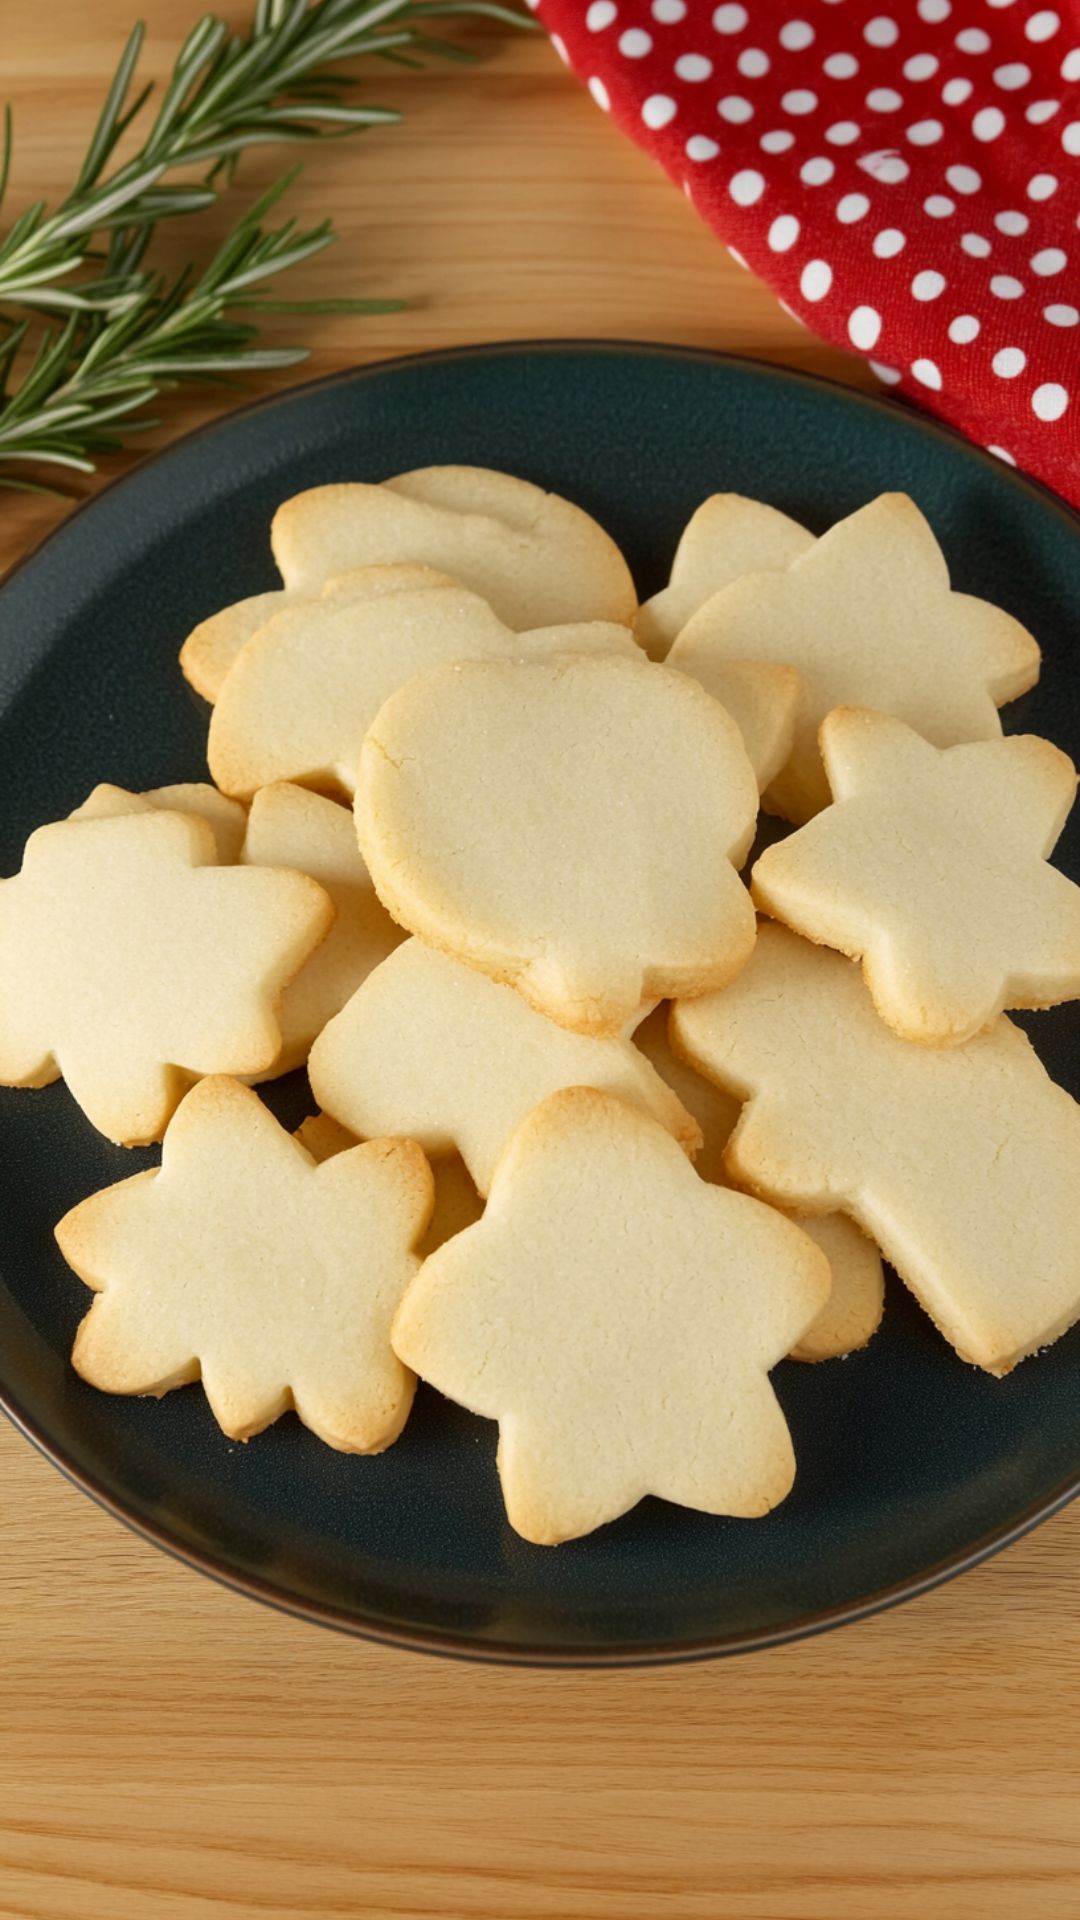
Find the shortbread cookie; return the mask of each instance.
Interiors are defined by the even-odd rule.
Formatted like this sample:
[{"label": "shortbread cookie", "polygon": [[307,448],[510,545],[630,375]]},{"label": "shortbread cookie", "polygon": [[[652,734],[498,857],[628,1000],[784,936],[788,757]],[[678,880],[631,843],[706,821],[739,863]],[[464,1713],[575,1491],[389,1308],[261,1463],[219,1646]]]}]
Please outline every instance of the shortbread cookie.
[{"label": "shortbread cookie", "polygon": [[296,1130],[294,1136],[318,1165],[335,1155],[359,1144],[357,1137],[327,1114],[319,1112],[305,1118]]},{"label": "shortbread cookie", "polygon": [[782,1216],[749,1197],[705,1184],[664,1129],[620,1099],[579,1087],[552,1095],[525,1119],[500,1161],[483,1219],[428,1259],[397,1313],[391,1339],[401,1359],[450,1398],[500,1424],[498,1469],[510,1524],[529,1541],[549,1545],[585,1534],[628,1510],[649,1493],[713,1514],[754,1516],[766,1513],[790,1491],[795,1465],[790,1436],[767,1376],[808,1327],[829,1293],[828,1262],[810,1240]]},{"label": "shortbread cookie", "polygon": [[1046,863],[1074,801],[1077,782],[1072,760],[1047,741],[1030,735],[937,749],[897,719],[860,709],[839,708],[824,720],[819,739],[834,802],[800,831],[762,853],[754,868],[752,889],[758,905],[808,937],[861,959],[867,984],[883,1020],[907,1039],[940,1045],[964,1042],[1008,1007],[1044,1007],[1080,995],[1080,888]]},{"label": "shortbread cookie", "polygon": [[[283,1073],[306,1059],[313,1041],[372,971],[406,937],[380,904],[358,848],[352,815],[346,808],[297,786],[282,783],[260,789],[253,799],[241,859],[250,866],[293,869],[309,875],[327,891],[336,912],[330,933],[283,994],[280,1009],[282,1049],[273,1071]],[[364,1128],[368,1138],[381,1130]]]},{"label": "shortbread cookie", "polygon": [[92,1195],[62,1218],[55,1232],[64,1259],[97,1296],[77,1335],[72,1360],[81,1377],[107,1392],[157,1395],[201,1378],[212,1412],[225,1434],[244,1441],[292,1408],[323,1441],[340,1451],[373,1453],[390,1445],[406,1422],[415,1379],[391,1350],[392,1315],[420,1265],[417,1249],[432,1210],[432,1180],[423,1153],[413,1142],[381,1140],[354,1147],[320,1167],[278,1124],[254,1092],[227,1078],[204,1079],[182,1102],[165,1136],[161,1166]]},{"label": "shortbread cookie", "polygon": [[902,718],[939,747],[1000,736],[997,708],[1027,690],[1039,676],[1039,650],[1032,636],[1012,616],[982,600],[950,591],[946,562],[925,519],[907,496],[889,493],[837,524],[784,571],[745,575],[708,600],[680,632],[668,663],[709,683],[710,668],[718,658],[781,662],[797,666],[803,679],[792,757],[764,796],[768,808],[800,824],[828,803],[829,792],[816,737],[821,721],[836,705],[861,704]]},{"label": "shortbread cookie", "polygon": [[205,820],[154,808],[117,817],[58,822],[37,830],[27,842],[21,874],[0,883],[0,1083],[42,1087],[61,1076],[93,1124],[119,1144],[142,1144],[158,1138],[192,1079],[212,1073],[256,1074],[272,1064],[280,1049],[278,997],[330,929],[334,908],[318,883],[299,873],[217,866],[213,832]]},{"label": "shortbread cookie", "polygon": [[[833,1283],[828,1301],[792,1353],[792,1359],[814,1362],[845,1355],[866,1345],[879,1327],[884,1307],[884,1279],[879,1252],[854,1221],[839,1213],[817,1217],[799,1216],[796,1222],[821,1248],[829,1260]],[[703,1144],[693,1164],[701,1177],[721,1185],[732,1184],[722,1158],[741,1111],[737,1098],[709,1081],[675,1053],[668,1038],[669,1006],[665,1001],[650,1014],[636,1032],[633,1040],[702,1128]]]},{"label": "shortbread cookie", "polygon": [[765,924],[749,967],[727,991],[675,1008],[672,1038],[700,1069],[747,1102],[727,1151],[732,1176],[779,1204],[820,1213],[843,1209],[868,1231],[962,1358],[1002,1375],[1026,1355],[1058,1338],[1080,1315],[1080,1106],[1049,1079],[1025,1034],[1004,1016],[961,1048],[916,1047],[894,1035],[878,1017],[857,965],[778,926]]},{"label": "shortbread cookie", "polygon": [[181,783],[136,793],[107,782],[95,787],[87,798],[69,817],[74,820],[110,817],[159,809],[186,813],[206,821],[213,833],[218,864],[230,865],[238,862],[247,824],[246,808],[207,783]]},{"label": "shortbread cookie", "polygon": [[681,675],[647,662],[640,654],[633,660],[612,654],[532,663],[470,662],[424,674],[387,700],[363,745],[355,814],[361,846],[378,892],[394,918],[433,945],[514,986],[540,1011],[578,1031],[617,1035],[644,999],[705,992],[732,977],[750,954],[755,930],[753,910],[738,875],[757,822],[758,789],[738,730],[724,709]]},{"label": "shortbread cookie", "polygon": [[361,740],[385,699],[419,671],[464,658],[528,659],[564,652],[620,649],[637,660],[642,657],[627,628],[597,623],[518,633],[503,624],[483,599],[463,588],[435,586],[361,600],[330,598],[299,603],[277,615],[247,643],[227,675],[211,718],[207,758],[215,781],[226,792],[247,799],[259,786],[286,780],[352,797]]},{"label": "shortbread cookie", "polygon": [[[459,1153],[452,1152],[428,1157],[434,1181],[434,1207],[428,1227],[418,1249],[422,1260],[482,1216],[484,1203]],[[301,1123],[294,1136],[318,1164],[358,1144],[356,1136],[325,1113],[320,1112]]]},{"label": "shortbread cookie", "polygon": [[182,672],[197,692],[210,703],[215,703],[227,673],[244,645],[278,613],[291,604],[311,598],[342,604],[381,597],[388,593],[439,585],[457,585],[452,577],[422,564],[401,564],[358,567],[331,577],[316,595],[305,596],[282,589],[246,598],[203,621],[188,637],[179,653]]},{"label": "shortbread cookie", "polygon": [[754,661],[723,660],[709,661],[706,672],[690,675],[723,705],[739,727],[760,790],[765,790],[784,766],[791,753],[800,698],[800,676],[796,668]]},{"label": "shortbread cookie", "polygon": [[654,660],[664,660],[679,632],[709,597],[743,575],[785,568],[815,543],[808,529],[775,508],[737,494],[713,494],[699,506],[684,529],[674,558],[669,584],[640,607],[635,623],[635,637]]},{"label": "shortbread cookie", "polygon": [[308,1066],[313,1091],[324,1110],[359,1136],[400,1134],[417,1140],[431,1156],[459,1150],[480,1193],[487,1193],[502,1150],[525,1115],[547,1095],[569,1085],[591,1086],[619,1095],[651,1114],[691,1152],[701,1140],[698,1125],[627,1037],[601,1038],[567,1031],[528,1006],[518,993],[414,939],[407,941],[369,977],[315,1043]]}]

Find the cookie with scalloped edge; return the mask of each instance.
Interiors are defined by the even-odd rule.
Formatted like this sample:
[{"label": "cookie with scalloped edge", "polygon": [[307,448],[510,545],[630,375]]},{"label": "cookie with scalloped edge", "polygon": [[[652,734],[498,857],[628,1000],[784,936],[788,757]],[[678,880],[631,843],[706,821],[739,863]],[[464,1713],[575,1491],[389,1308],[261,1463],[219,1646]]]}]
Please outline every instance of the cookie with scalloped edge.
[{"label": "cookie with scalloped edge", "polygon": [[290,1409],[331,1448],[371,1454],[390,1445],[406,1423],[415,1379],[391,1349],[391,1318],[421,1265],[418,1248],[432,1209],[432,1175],[416,1143],[385,1139],[355,1146],[320,1166],[277,1122],[253,1091],[228,1078],[210,1078],[191,1090],[165,1134],[161,1166],[91,1195],[61,1219],[55,1234],[64,1259],[97,1296],[76,1337],[72,1361],[83,1379],[109,1393],[158,1395],[200,1379],[218,1426],[233,1439],[247,1440]]},{"label": "cookie with scalloped edge", "polygon": [[[854,1221],[839,1213],[819,1217],[790,1215],[827,1255],[832,1275],[832,1287],[828,1301],[789,1357],[809,1363],[839,1357],[866,1346],[880,1324],[884,1306],[884,1279],[879,1252]],[[668,1036],[670,1005],[663,1001],[636,1031],[633,1041],[699,1124],[704,1141],[693,1162],[700,1177],[720,1185],[732,1184],[724,1163],[724,1153],[739,1116],[740,1104],[735,1097],[713,1083],[675,1053]]]},{"label": "cookie with scalloped edge", "polygon": [[737,494],[719,493],[709,496],[695,511],[679,539],[668,585],[640,606],[634,626],[635,636],[653,660],[663,661],[680,631],[708,598],[744,574],[783,569],[814,545],[814,536],[802,525],[774,507]]},{"label": "cookie with scalloped edge", "polygon": [[593,1086],[623,1097],[657,1119],[691,1152],[702,1138],[692,1116],[626,1036],[603,1038],[567,1031],[532,1008],[514,990],[413,939],[407,941],[368,977],[314,1044],[309,1063],[310,1085],[323,1110],[358,1136],[399,1134],[416,1139],[430,1156],[459,1151],[479,1192],[487,1193],[503,1149],[525,1115],[550,1093],[571,1085]]},{"label": "cookie with scalloped edge", "polygon": [[206,821],[213,833],[218,864],[231,865],[238,861],[247,825],[247,811],[240,803],[225,796],[209,783],[178,783],[137,793],[110,783],[99,783],[69,817],[74,820],[110,817],[159,809],[185,813]]},{"label": "cookie with scalloped edge", "polygon": [[727,1149],[726,1164],[737,1181],[779,1205],[816,1213],[847,1212],[869,1233],[960,1357],[993,1374],[1005,1374],[1027,1355],[1053,1342],[1080,1317],[1080,1106],[1048,1077],[1026,1035],[1004,1015],[961,1048],[919,1047],[899,1038],[880,1020],[855,962],[766,922],[749,965],[726,991],[675,1007],[672,1029],[676,1046],[704,1073],[746,1103]]},{"label": "cookie with scalloped edge", "polygon": [[763,795],[767,807],[800,825],[828,803],[830,795],[816,737],[823,718],[837,705],[858,704],[896,715],[938,747],[1001,736],[998,708],[1030,688],[1038,677],[1040,658],[1037,642],[1015,618],[989,602],[951,590],[945,559],[925,518],[904,494],[885,494],[838,523],[784,570],[745,575],[708,599],[681,631],[668,656],[670,664],[707,682],[718,659],[768,661],[796,666],[802,678],[792,755]]},{"label": "cookie with scalloped edge", "polygon": [[739,730],[724,709],[685,677],[648,662],[639,651],[634,660],[611,653],[540,661],[461,662],[416,677],[385,702],[361,748],[355,819],[361,847],[379,895],[394,919],[445,952],[512,986],[543,1014],[576,1031],[616,1036],[646,999],[706,992],[733,977],[752,951],[756,920],[739,872],[757,821],[758,790]]},{"label": "cookie with scalloped edge", "polygon": [[855,708],[839,708],[823,721],[819,743],[834,800],[814,820],[758,857],[751,886],[757,905],[807,937],[859,959],[875,1005],[890,1028],[910,1040],[937,1045],[962,1044],[1007,1008],[1043,1008],[1080,995],[1080,888],[1047,863],[1075,799],[1077,778],[1073,761],[1048,741],[1029,735],[937,749],[894,717]]},{"label": "cookie with scalloped edge", "polygon": [[451,1399],[499,1424],[498,1469],[510,1525],[526,1539],[545,1546],[581,1536],[626,1512],[648,1493],[711,1514],[761,1516],[789,1492],[796,1470],[790,1434],[767,1376],[819,1313],[829,1290],[828,1264],[818,1248],[782,1215],[745,1195],[703,1183],[666,1129],[623,1101],[591,1088],[557,1092],[532,1110],[514,1135],[498,1166],[483,1218],[427,1260],[398,1309],[392,1331],[393,1346],[403,1362]]},{"label": "cookie with scalloped edge", "polygon": [[38,1088],[62,1077],[92,1123],[118,1144],[144,1144],[159,1137],[191,1081],[209,1073],[256,1074],[270,1066],[281,1049],[278,1000],[333,924],[333,907],[323,888],[302,873],[218,866],[214,833],[205,819],[153,807],[112,817],[62,821],[38,829],[27,841],[21,873],[0,883],[0,1084]]},{"label": "cookie with scalloped edge", "polygon": [[599,622],[516,633],[504,624],[483,599],[465,588],[441,585],[395,592],[362,601],[333,599],[299,602],[275,616],[244,647],[226,677],[209,723],[208,761],[216,785],[235,797],[247,798],[259,787],[283,780],[352,798],[361,741],[387,696],[415,675],[440,664],[471,658],[528,659],[570,651],[622,651],[638,660],[642,657],[628,629]]}]

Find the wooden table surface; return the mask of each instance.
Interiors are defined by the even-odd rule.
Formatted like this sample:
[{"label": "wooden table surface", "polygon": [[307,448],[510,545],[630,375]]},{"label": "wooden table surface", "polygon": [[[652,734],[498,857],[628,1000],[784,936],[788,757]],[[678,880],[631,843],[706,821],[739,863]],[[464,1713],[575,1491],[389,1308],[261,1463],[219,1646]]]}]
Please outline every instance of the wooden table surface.
[{"label": "wooden table surface", "polygon": [[[352,1642],[260,1609],[192,1573],[122,1530],[0,1422],[0,1920],[268,1920],[421,1920],[925,1920],[1075,1920],[1080,1910],[1080,1504],[964,1579],[887,1615],[815,1641],[739,1660],[659,1671],[565,1674],[477,1668]],[[483,339],[592,334],[734,348],[860,381],[864,371],[787,319],[768,292],[736,267],[652,166],[620,139],[541,41],[466,31],[483,58],[473,70],[380,71],[374,96],[405,109],[407,123],[311,156],[293,202],[300,214],[332,212],[342,238],[307,274],[307,291],[408,296],[409,311],[382,319],[326,318],[315,326],[311,374],[399,352]],[[37,193],[56,198],[75,170],[135,0],[6,0],[1,75],[17,112],[13,212]],[[11,562],[57,518],[50,503],[5,496],[0,511],[0,566]],[[160,72],[196,13],[195,0],[148,0],[148,70]],[[211,416],[224,402],[200,393],[171,404],[159,441]],[[280,155],[247,163],[237,193],[275,176]]]}]

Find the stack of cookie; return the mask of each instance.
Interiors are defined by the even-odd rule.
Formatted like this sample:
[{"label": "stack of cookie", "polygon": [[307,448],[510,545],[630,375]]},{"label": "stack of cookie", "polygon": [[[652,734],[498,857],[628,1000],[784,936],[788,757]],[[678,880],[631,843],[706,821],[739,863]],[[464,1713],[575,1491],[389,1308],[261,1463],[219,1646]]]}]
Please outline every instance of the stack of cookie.
[{"label": "stack of cookie", "polygon": [[[319,487],[284,504],[271,529],[283,586],[215,614],[184,642],[183,673],[211,704],[208,783],[133,794],[109,785],[29,840],[21,874],[0,885],[0,1079],[36,1087],[62,1075],[92,1123],[122,1145],[164,1140],[161,1166],[85,1199],[56,1228],[65,1259],[98,1295],[75,1340],[75,1367],[105,1391],[158,1394],[199,1377],[223,1431],[245,1439],[290,1408],[332,1447],[365,1454],[388,1446],[404,1426],[417,1375],[500,1427],[499,1468],[511,1524],[538,1544],[585,1534],[652,1493],[713,1514],[760,1516],[786,1495],[795,1473],[791,1440],[768,1374],[784,1356],[823,1361],[867,1344],[882,1317],[884,1253],[962,1359],[1000,1375],[1080,1318],[1080,1112],[1004,1012],[1080,995],[1080,891],[1046,863],[1076,793],[1072,763],[1045,740],[1002,737],[998,709],[1037,679],[1038,646],[1013,618],[953,591],[930,527],[905,496],[882,496],[818,539],[774,509],[729,495],[708,499],[685,529],[667,587],[641,608],[619,550],[587,513],[522,481],[476,468],[430,468],[380,484]],[[318,1111],[289,1137],[252,1085],[306,1063]],[[745,870],[762,808],[795,827]]]}]

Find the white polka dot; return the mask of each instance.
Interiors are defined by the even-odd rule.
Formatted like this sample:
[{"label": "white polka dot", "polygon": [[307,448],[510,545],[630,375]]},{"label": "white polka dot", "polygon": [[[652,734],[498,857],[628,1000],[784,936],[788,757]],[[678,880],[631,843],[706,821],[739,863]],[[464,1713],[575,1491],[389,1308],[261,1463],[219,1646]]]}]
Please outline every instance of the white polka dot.
[{"label": "white polka dot", "polygon": [[922,385],[935,391],[940,391],[942,387],[942,377],[939,369],[934,361],[928,358],[919,358],[912,363],[911,371],[915,379]]},{"label": "white polka dot", "polygon": [[705,135],[695,134],[686,142],[686,151],[689,158],[693,161],[703,163],[716,157],[720,150],[719,145],[716,141]]},{"label": "white polka dot", "polygon": [[866,97],[866,106],[876,112],[889,112],[898,110],[903,104],[903,96],[893,88],[879,87],[871,90]]},{"label": "white polka dot", "polygon": [[1013,62],[995,68],[993,76],[996,85],[1004,91],[1015,91],[1027,85],[1031,79],[1031,70],[1026,64]]},{"label": "white polka dot", "polygon": [[925,119],[906,128],[906,137],[913,144],[919,146],[929,146],[941,139],[944,133],[944,129],[940,121],[933,119]]},{"label": "white polka dot", "polygon": [[737,63],[738,70],[745,78],[762,78],[769,70],[770,64],[768,56],[762,49],[749,48],[740,53]]},{"label": "white polka dot", "polygon": [[1011,236],[1020,236],[1027,232],[1030,224],[1028,216],[1018,210],[1004,210],[995,215],[994,223],[997,229],[1004,234]]},{"label": "white polka dot", "polygon": [[909,165],[900,155],[888,150],[882,150],[861,156],[857,162],[859,168],[881,183],[890,185],[900,183],[908,178],[910,171]]},{"label": "white polka dot", "polygon": [[754,109],[751,103],[743,97],[729,94],[719,101],[717,110],[720,116],[730,124],[737,125],[747,123],[754,116]]},{"label": "white polka dot", "polygon": [[767,237],[768,246],[773,252],[783,253],[789,251],[798,239],[801,225],[795,216],[787,214],[776,217],[770,226]]},{"label": "white polka dot", "polygon": [[1009,465],[1015,467],[1017,463],[1014,456],[1003,447],[993,443],[988,443],[986,450],[1000,460]]},{"label": "white polka dot", "polygon": [[713,27],[719,33],[727,35],[738,33],[746,27],[748,20],[747,8],[740,4],[724,4],[717,7],[712,18]]},{"label": "white polka dot", "polygon": [[836,207],[836,217],[843,224],[852,224],[863,218],[870,210],[870,199],[862,193],[848,193],[841,198]]},{"label": "white polka dot", "polygon": [[1012,300],[1022,297],[1024,290],[1023,284],[1014,276],[1005,274],[991,276],[990,285],[990,291],[997,298],[1005,300]]},{"label": "white polka dot", "polygon": [[1025,109],[1025,118],[1030,124],[1037,125],[1043,124],[1050,119],[1060,110],[1061,101],[1048,99],[1033,102]]},{"label": "white polka dot", "polygon": [[1080,320],[1080,309],[1073,305],[1066,303],[1055,303],[1044,307],[1043,312],[1043,317],[1049,324],[1059,327],[1071,327],[1077,325]]},{"label": "white polka dot", "polygon": [[755,169],[748,168],[738,171],[729,182],[729,192],[733,200],[740,206],[747,207],[757,203],[764,192],[766,183],[762,174]]},{"label": "white polka dot", "polygon": [[813,112],[817,105],[817,95],[808,89],[795,89],[784,93],[780,103],[783,110],[794,116],[800,116]]},{"label": "white polka dot", "polygon": [[954,344],[963,345],[971,343],[978,335],[982,325],[976,316],[964,314],[955,317],[950,323],[948,329],[948,337]]},{"label": "white polka dot", "polygon": [[681,56],[676,60],[674,70],[677,76],[685,82],[695,83],[705,81],[713,72],[713,62],[702,54],[688,53]]},{"label": "white polka dot", "polygon": [[687,10],[685,0],[652,0],[651,12],[654,19],[661,24],[676,24],[684,18]]},{"label": "white polka dot", "polygon": [[789,150],[795,143],[795,135],[789,130],[780,129],[767,132],[761,136],[760,145],[763,151],[772,154],[780,153]]},{"label": "white polka dot", "polygon": [[899,28],[894,20],[886,16],[876,16],[869,21],[864,29],[864,37],[870,45],[881,48],[892,46],[899,39]]},{"label": "white polka dot", "polygon": [[552,32],[549,36],[551,45],[564,65],[569,65],[569,55],[564,42],[558,34]]},{"label": "white polka dot", "polygon": [[899,371],[882,363],[872,360],[868,363],[876,376],[885,385],[897,385],[903,376]]},{"label": "white polka dot", "polygon": [[854,345],[861,350],[869,352],[876,345],[881,334],[882,322],[880,313],[870,305],[860,305],[853,310],[848,319],[848,335]]},{"label": "white polka dot", "polygon": [[904,77],[913,82],[919,82],[930,78],[937,72],[940,63],[936,56],[929,54],[918,54],[905,61],[903,68]]},{"label": "white polka dot", "polygon": [[825,139],[833,145],[844,146],[850,145],[858,139],[860,130],[857,124],[851,121],[841,121],[832,124],[826,130]]},{"label": "white polka dot", "polygon": [[639,28],[631,28],[621,34],[618,43],[619,51],[628,59],[642,59],[652,50],[653,42],[651,35]]},{"label": "white polka dot", "polygon": [[1063,130],[1061,136],[1061,144],[1065,152],[1072,157],[1080,157],[1080,120],[1075,120],[1067,125]]},{"label": "white polka dot", "polygon": [[1069,396],[1067,390],[1056,382],[1047,382],[1036,388],[1031,401],[1032,408],[1039,420],[1050,423],[1060,419],[1069,405]]},{"label": "white polka dot", "polygon": [[948,18],[951,13],[951,0],[918,0],[917,12],[922,20],[930,24],[939,24]]},{"label": "white polka dot", "polygon": [[945,105],[954,106],[962,104],[970,97],[973,90],[973,82],[961,76],[948,80],[942,90],[942,98]]},{"label": "white polka dot", "polygon": [[1058,183],[1056,176],[1048,173],[1040,173],[1033,176],[1029,181],[1026,188],[1027,196],[1034,201],[1041,202],[1051,197],[1057,191]]},{"label": "white polka dot", "polygon": [[988,142],[997,138],[1005,127],[1005,116],[998,107],[986,107],[978,110],[972,119],[972,132],[975,138],[981,142]]},{"label": "white polka dot", "polygon": [[1025,26],[1025,35],[1030,41],[1038,43],[1050,39],[1060,28],[1060,16],[1052,10],[1046,9],[1034,13],[1028,20]]},{"label": "white polka dot", "polygon": [[966,28],[956,34],[955,43],[958,49],[969,54],[980,54],[986,52],[991,44],[990,36],[986,31],[980,28]]},{"label": "white polka dot", "polygon": [[588,79],[588,89],[594,100],[601,109],[606,112],[610,110],[610,98],[606,87],[602,79],[597,76],[593,76]]},{"label": "white polka dot", "polygon": [[952,215],[955,211],[955,202],[946,195],[936,194],[927,197],[923,204],[923,211],[932,218],[943,218]]},{"label": "white polka dot", "polygon": [[876,257],[886,259],[894,257],[901,252],[906,244],[906,236],[897,228],[887,228],[878,232],[872,244],[872,249]]},{"label": "white polka dot", "polygon": [[833,279],[832,269],[826,261],[818,258],[807,263],[802,272],[800,279],[800,290],[806,300],[816,302],[826,297],[831,288]]},{"label": "white polka dot", "polygon": [[677,103],[669,96],[662,94],[654,94],[647,97],[641,108],[641,116],[646,126],[653,130],[660,130],[669,124],[677,114]]},{"label": "white polka dot", "polygon": [[1022,373],[1027,363],[1027,357],[1022,349],[1015,347],[1006,347],[999,350],[994,354],[991,362],[993,371],[999,378],[1012,379]]},{"label": "white polka dot", "polygon": [[823,185],[832,179],[835,171],[834,163],[826,157],[816,157],[806,160],[800,170],[800,178],[804,184],[811,186]]},{"label": "white polka dot", "polygon": [[990,241],[983,236],[969,231],[963,235],[960,242],[962,250],[970,256],[977,258],[986,258],[992,250]]},{"label": "white polka dot", "polygon": [[780,43],[787,51],[800,51],[811,45],[815,38],[814,28],[805,20],[794,20],[787,23],[781,28],[779,36]]},{"label": "white polka dot", "polygon": [[1063,78],[1068,81],[1080,81],[1080,46],[1069,51],[1063,60],[1060,71]]},{"label": "white polka dot", "polygon": [[586,14],[586,25],[589,31],[598,32],[607,28],[617,16],[617,7],[612,0],[593,0]]},{"label": "white polka dot", "polygon": [[920,302],[932,301],[940,296],[947,284],[944,276],[936,270],[926,269],[916,274],[911,283],[911,292],[913,297]]},{"label": "white polka dot", "polygon": [[968,165],[958,164],[947,167],[945,176],[948,183],[955,191],[968,195],[978,192],[982,185],[982,178],[978,171]]},{"label": "white polka dot", "polygon": [[1068,263],[1068,256],[1062,249],[1055,247],[1040,249],[1030,260],[1031,269],[1041,277],[1050,277],[1062,271]]},{"label": "white polka dot", "polygon": [[828,56],[823,63],[823,69],[827,76],[833,79],[840,80],[852,78],[858,71],[858,60],[850,54],[841,52]]}]

